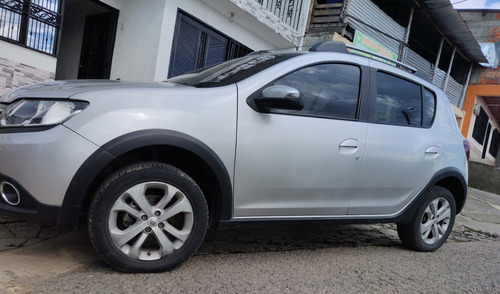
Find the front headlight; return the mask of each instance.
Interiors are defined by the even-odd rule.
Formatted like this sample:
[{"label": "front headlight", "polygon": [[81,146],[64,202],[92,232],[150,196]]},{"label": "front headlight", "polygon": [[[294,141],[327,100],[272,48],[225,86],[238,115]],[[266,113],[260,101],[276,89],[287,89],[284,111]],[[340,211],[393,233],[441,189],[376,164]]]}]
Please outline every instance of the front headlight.
[{"label": "front headlight", "polygon": [[0,127],[19,127],[23,126],[27,127],[34,126],[48,126],[62,123],[83,110],[89,105],[87,102],[66,100],[28,100],[26,99],[15,102],[3,110],[0,122]]}]

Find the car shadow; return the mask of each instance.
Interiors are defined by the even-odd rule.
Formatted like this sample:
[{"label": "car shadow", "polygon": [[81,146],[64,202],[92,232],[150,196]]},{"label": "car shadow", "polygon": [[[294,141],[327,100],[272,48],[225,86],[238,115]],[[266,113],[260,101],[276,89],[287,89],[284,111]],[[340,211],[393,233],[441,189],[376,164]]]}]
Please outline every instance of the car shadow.
[{"label": "car shadow", "polygon": [[315,223],[311,224],[293,224],[281,225],[249,226],[226,228],[219,230],[209,230],[206,235],[203,243],[196,254],[246,253],[251,252],[283,251],[288,250],[313,249],[340,247],[375,246],[401,246],[394,224],[361,225],[334,225],[328,224]]}]

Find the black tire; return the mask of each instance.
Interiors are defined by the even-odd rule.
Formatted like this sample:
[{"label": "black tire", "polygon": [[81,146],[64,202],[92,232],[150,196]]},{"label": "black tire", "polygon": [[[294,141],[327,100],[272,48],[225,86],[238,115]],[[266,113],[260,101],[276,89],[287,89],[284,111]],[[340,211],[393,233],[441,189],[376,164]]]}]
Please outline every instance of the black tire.
[{"label": "black tire", "polygon": [[200,246],[204,238],[208,221],[208,210],[205,198],[200,188],[187,174],[172,166],[157,162],[143,162],[130,165],[118,171],[109,177],[98,189],[90,205],[88,221],[88,228],[91,241],[96,250],[103,260],[113,267],[122,271],[133,272],[159,272],[173,269],[188,259]]},{"label": "black tire", "polygon": [[[431,252],[437,250],[444,244],[452,230],[454,224],[456,212],[456,204],[452,193],[443,187],[433,186],[426,194],[421,201],[410,223],[397,225],[398,236],[405,246],[416,251],[427,252]],[[437,208],[438,213],[435,212]]]}]

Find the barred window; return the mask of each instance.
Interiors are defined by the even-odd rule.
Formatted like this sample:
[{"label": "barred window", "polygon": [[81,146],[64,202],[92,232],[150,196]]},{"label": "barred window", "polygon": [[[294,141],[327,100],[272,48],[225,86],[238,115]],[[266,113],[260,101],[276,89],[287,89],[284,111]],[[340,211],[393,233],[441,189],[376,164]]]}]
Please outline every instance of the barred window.
[{"label": "barred window", "polygon": [[35,50],[51,54],[55,54],[58,35],[61,24],[61,13],[60,15],[61,0],[0,0],[0,38],[8,41],[17,43],[26,46]]}]

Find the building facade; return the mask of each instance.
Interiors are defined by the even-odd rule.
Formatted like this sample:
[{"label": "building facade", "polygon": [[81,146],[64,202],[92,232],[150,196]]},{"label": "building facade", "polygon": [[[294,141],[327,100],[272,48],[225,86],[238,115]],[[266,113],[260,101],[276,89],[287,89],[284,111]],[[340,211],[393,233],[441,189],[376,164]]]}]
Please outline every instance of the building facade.
[{"label": "building facade", "polygon": [[474,69],[468,89],[464,107],[465,114],[464,125],[462,132],[472,144],[473,148],[471,159],[486,164],[500,166],[499,154],[500,142],[500,71],[498,59],[500,56],[500,10],[469,10],[460,12],[476,38],[485,49],[488,60],[488,64],[476,65]]},{"label": "building facade", "polygon": [[[0,94],[20,86],[57,79],[114,79],[144,81],[161,81],[173,76],[240,56],[256,50],[279,48],[305,48],[323,40],[341,40],[407,64],[417,69],[420,75],[428,79],[445,91],[454,107],[457,120],[467,138],[480,137],[473,127],[482,109],[489,117],[484,131],[486,139],[473,141],[474,156],[490,163],[495,162],[495,156],[490,156],[489,145],[494,146],[498,136],[498,121],[492,111],[498,89],[492,83],[498,76],[496,70],[480,73],[476,79],[471,69],[479,62],[487,62],[480,47],[463,18],[450,4],[449,0],[147,0],[0,0]],[[475,97],[465,100],[469,80],[475,81],[468,92],[473,96],[475,85],[487,85]],[[470,108],[477,104],[484,105],[476,116]]]},{"label": "building facade", "polygon": [[311,0],[103,0],[0,0],[0,94],[18,86],[55,79],[75,79],[79,78],[96,79],[114,79],[144,81],[162,81],[172,76],[246,54],[251,51],[274,48],[295,48],[299,46],[307,24]]}]

